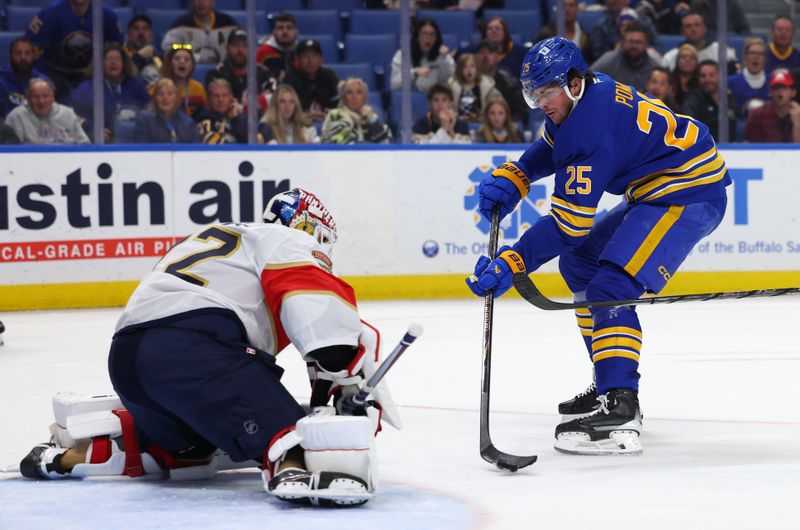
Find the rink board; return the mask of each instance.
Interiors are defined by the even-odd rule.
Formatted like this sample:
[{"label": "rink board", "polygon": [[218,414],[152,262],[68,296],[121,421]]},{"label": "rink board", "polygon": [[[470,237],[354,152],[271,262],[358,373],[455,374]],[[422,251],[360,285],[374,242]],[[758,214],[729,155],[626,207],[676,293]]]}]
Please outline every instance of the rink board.
[{"label": "rink board", "polygon": [[[293,148],[148,150],[89,148],[69,150],[22,148],[0,152],[0,310],[66,307],[114,306],[124,304],[132,289],[169,246],[207,223],[257,220],[268,199],[276,192],[299,186],[315,191],[334,213],[340,233],[334,256],[335,271],[353,283],[361,299],[469,297],[463,281],[479,255],[486,253],[488,225],[477,213],[476,183],[495,165],[520,156],[522,147],[506,150],[475,148],[394,148]],[[734,147],[721,149],[735,184],[729,188],[729,209],[718,230],[696,247],[668,288],[670,292],[698,292],[800,285],[800,239],[796,202],[800,188],[796,173],[800,151],[779,146],[757,149]],[[533,183],[530,195],[502,224],[501,245],[514,243],[522,232],[548,211],[553,179]],[[553,262],[539,270],[537,281],[552,296],[568,294]],[[616,205],[620,198],[608,196],[601,202],[600,213]]]}]

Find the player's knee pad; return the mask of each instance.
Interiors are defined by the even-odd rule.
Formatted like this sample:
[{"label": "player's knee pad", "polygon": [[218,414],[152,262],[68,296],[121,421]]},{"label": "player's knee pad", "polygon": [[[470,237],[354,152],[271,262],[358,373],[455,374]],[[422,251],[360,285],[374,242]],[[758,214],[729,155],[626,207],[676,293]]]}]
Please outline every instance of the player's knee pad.
[{"label": "player's knee pad", "polygon": [[586,287],[586,301],[591,302],[595,302],[617,300],[626,300],[635,299],[641,296],[645,290],[644,286],[617,265],[605,261]]}]

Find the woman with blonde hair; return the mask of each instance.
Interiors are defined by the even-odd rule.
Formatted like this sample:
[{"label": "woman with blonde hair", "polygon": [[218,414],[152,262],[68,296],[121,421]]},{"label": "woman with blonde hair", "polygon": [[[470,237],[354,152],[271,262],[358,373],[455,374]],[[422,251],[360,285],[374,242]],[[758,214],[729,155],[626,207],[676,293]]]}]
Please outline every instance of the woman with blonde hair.
[{"label": "woman with blonde hair", "polygon": [[339,106],[328,113],[322,127],[322,142],[338,144],[373,143],[390,143],[392,136],[391,131],[371,106],[367,104],[368,88],[365,82],[361,78],[351,77],[339,83]]},{"label": "woman with blonde hair", "polygon": [[315,144],[320,142],[319,137],[315,128],[302,111],[300,100],[294,88],[287,84],[281,84],[276,89],[271,97],[267,111],[263,116],[258,126],[259,142],[269,144]]},{"label": "woman with blonde hair", "polygon": [[136,143],[198,143],[200,138],[194,121],[180,109],[180,102],[178,98],[178,90],[174,82],[167,78],[161,78],[153,86],[153,111],[146,110],[137,114],[134,134]]},{"label": "woman with blonde hair", "polygon": [[688,43],[684,43],[678,49],[676,60],[675,68],[672,72],[672,77],[671,81],[673,98],[676,104],[682,106],[687,94],[699,86],[699,55],[696,47]]},{"label": "woman with blonde hair", "polygon": [[161,69],[161,78],[167,78],[173,81],[178,90],[178,98],[181,110],[192,117],[201,109],[207,107],[207,92],[201,83],[191,77],[196,67],[195,58],[190,44],[179,44],[175,43],[167,53]]},{"label": "woman with blonde hair", "polygon": [[478,143],[522,143],[522,139],[511,117],[510,107],[505,99],[501,97],[494,97],[489,100],[484,108],[482,116],[482,126],[477,132],[475,141]]}]

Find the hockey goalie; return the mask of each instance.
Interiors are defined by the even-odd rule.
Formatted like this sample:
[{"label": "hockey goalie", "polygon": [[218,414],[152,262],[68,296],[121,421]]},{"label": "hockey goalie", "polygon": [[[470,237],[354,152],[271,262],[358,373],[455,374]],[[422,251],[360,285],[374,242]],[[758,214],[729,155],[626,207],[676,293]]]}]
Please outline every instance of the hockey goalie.
[{"label": "hockey goalie", "polygon": [[[118,321],[109,354],[109,371],[116,395],[91,397],[59,392],[53,399],[55,420],[49,442],[37,445],[19,464],[25,477],[44,479],[106,475],[154,475],[180,479],[210,477],[218,470],[259,465],[266,492],[284,501],[325,506],[363,505],[375,493],[378,483],[375,437],[383,420],[400,429],[399,418],[384,381],[376,386],[365,406],[345,414],[341,404],[362,388],[380,362],[379,331],[360,320],[352,287],[331,273],[331,250],[338,236],[334,219],[316,196],[302,189],[294,189],[272,198],[263,215],[264,223],[225,223],[204,227],[173,247],[139,284]],[[292,343],[306,360],[312,387],[309,407],[302,407],[279,381],[283,371],[275,362],[275,355]]]}]

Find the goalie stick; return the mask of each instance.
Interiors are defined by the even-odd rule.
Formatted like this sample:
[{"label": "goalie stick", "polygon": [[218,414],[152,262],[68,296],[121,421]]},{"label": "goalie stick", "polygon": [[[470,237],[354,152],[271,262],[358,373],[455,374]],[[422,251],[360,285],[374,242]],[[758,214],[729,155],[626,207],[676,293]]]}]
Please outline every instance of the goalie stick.
[{"label": "goalie stick", "polygon": [[[494,295],[490,292],[485,296],[484,307],[483,340],[483,360],[481,390],[480,417],[480,455],[486,461],[504,470],[515,472],[519,469],[533,464],[537,459],[537,455],[525,456],[519,456],[506,453],[499,450],[494,446],[490,436],[489,427],[491,359]],[[498,245],[499,223],[499,205],[495,205],[493,210],[489,234],[489,246],[488,250],[490,259],[494,259]]]},{"label": "goalie stick", "polygon": [[364,407],[369,395],[383,378],[388,371],[411,344],[419,337],[423,334],[423,327],[415,323],[410,325],[403,337],[393,350],[368,380],[365,385],[357,394],[347,397],[341,406],[342,410],[349,414],[353,414],[359,409]]},{"label": "goalie stick", "polygon": [[513,274],[513,284],[523,299],[542,310],[569,310],[581,308],[654,304],[729,299],[736,299],[752,297],[763,297],[778,296],[788,294],[800,294],[800,288],[786,288],[740,291],[648,297],[631,300],[605,301],[592,303],[588,302],[559,302],[551,299],[542,294],[527,274],[522,272]]}]

